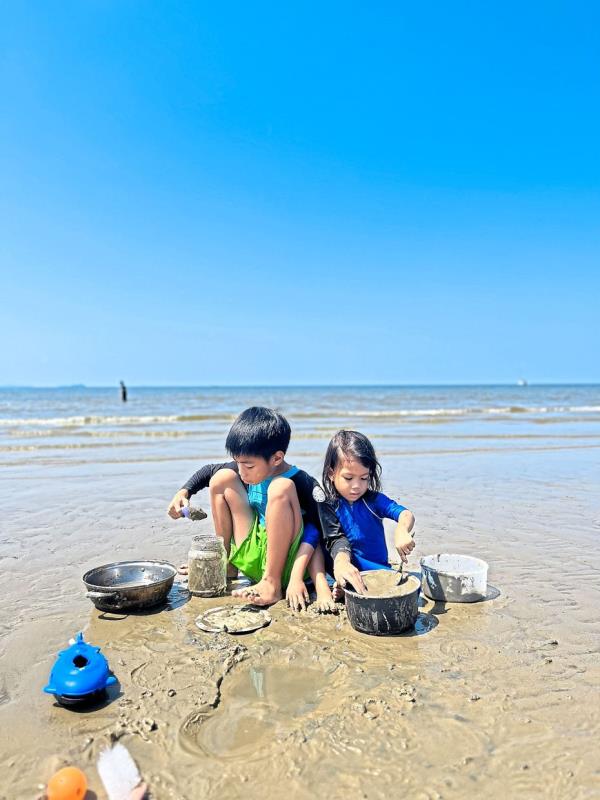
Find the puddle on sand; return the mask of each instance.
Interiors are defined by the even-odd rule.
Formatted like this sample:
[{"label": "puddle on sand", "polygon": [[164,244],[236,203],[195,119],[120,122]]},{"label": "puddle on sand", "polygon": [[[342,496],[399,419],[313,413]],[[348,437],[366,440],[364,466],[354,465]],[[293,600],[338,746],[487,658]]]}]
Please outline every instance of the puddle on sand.
[{"label": "puddle on sand", "polygon": [[180,742],[185,749],[219,758],[235,758],[258,752],[264,743],[271,742],[273,736],[289,731],[297,718],[308,714],[318,706],[327,682],[327,676],[319,670],[269,666],[252,666],[238,675],[226,678],[221,687],[222,694],[218,710],[204,714],[196,712],[185,720],[180,729]]}]

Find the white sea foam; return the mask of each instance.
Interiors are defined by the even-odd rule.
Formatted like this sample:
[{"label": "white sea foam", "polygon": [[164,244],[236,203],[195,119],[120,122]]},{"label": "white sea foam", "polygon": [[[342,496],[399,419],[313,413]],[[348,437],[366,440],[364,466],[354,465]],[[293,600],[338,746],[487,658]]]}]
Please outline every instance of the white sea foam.
[{"label": "white sea foam", "polygon": [[82,416],[39,418],[8,418],[0,419],[0,426],[11,427],[43,426],[48,427],[79,427],[99,425],[133,425],[177,423],[184,418],[174,415],[165,416],[161,415],[153,416],[147,416]]},{"label": "white sea foam", "polygon": [[[309,419],[350,417],[355,418],[382,418],[465,417],[527,414],[535,415],[585,413],[590,414],[600,413],[600,405],[589,405],[521,406],[513,406],[420,408],[335,410],[295,413],[292,409],[289,413],[290,417]],[[86,415],[62,417],[14,417],[0,418],[0,427],[8,428],[51,429],[88,428],[165,425],[214,421],[228,422],[233,420],[232,415],[220,413],[192,415],[139,415],[135,416],[99,415]]]},{"label": "white sea foam", "polygon": [[340,416],[367,417],[381,417],[385,418],[400,417],[452,416],[496,415],[505,414],[520,414],[524,413],[533,414],[564,413],[600,413],[600,406],[503,406],[501,407],[475,407],[453,408],[407,409],[381,410],[374,411],[364,410],[338,412]]},{"label": "white sea foam", "polygon": [[370,411],[366,410],[348,411],[341,411],[336,414],[340,416],[363,417],[386,417],[431,416],[458,416],[472,413],[472,409],[454,409],[441,408],[437,409],[408,409],[388,410]]}]

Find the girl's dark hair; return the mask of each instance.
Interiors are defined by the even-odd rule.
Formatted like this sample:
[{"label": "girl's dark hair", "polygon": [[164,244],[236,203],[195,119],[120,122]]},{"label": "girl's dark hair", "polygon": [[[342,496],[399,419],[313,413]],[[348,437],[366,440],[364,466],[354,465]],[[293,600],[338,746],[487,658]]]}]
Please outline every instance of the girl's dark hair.
[{"label": "girl's dark hair", "polygon": [[355,431],[341,430],[334,435],[329,444],[325,457],[322,477],[324,490],[329,499],[335,499],[338,495],[329,473],[336,471],[342,459],[359,461],[369,472],[369,492],[379,492],[381,488],[381,466],[377,458],[372,444],[364,434]]},{"label": "girl's dark hair", "polygon": [[244,456],[252,456],[261,457],[267,460],[277,451],[287,452],[291,434],[290,425],[283,415],[274,410],[263,407],[251,407],[242,412],[234,422],[228,434],[225,445],[227,452],[233,457]]}]

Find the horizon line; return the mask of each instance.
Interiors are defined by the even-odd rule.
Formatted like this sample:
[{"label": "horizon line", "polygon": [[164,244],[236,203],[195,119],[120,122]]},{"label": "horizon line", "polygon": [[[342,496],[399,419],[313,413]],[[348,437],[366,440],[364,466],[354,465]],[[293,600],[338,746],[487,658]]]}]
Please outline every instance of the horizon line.
[{"label": "horizon line", "polygon": [[[525,389],[531,387],[600,386],[598,382],[579,381],[573,382],[528,382],[523,384],[517,381],[508,383],[480,383],[476,382],[460,383],[409,383],[405,384],[395,383],[322,383],[272,384],[126,384],[128,390],[133,389],[270,389],[331,388],[462,388],[495,387],[509,388],[514,387]],[[119,390],[119,383],[111,384],[90,384],[77,383],[71,384],[36,385],[26,384],[10,384],[0,385],[0,390],[9,389],[102,389]]]}]

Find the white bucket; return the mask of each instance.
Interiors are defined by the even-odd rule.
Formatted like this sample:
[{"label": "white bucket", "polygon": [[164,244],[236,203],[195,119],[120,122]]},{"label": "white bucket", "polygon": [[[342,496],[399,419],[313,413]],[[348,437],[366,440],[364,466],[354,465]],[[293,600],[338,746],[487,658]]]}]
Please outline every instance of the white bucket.
[{"label": "white bucket", "polygon": [[487,579],[488,563],[478,558],[456,554],[437,554],[422,557],[420,562],[422,571],[422,591],[429,599],[451,602],[473,602],[483,599],[487,593]]}]

